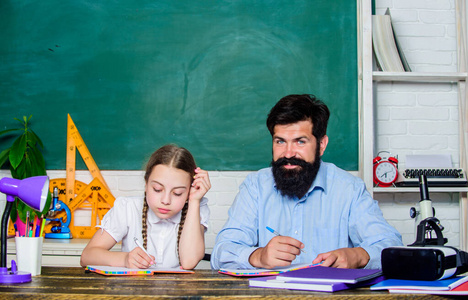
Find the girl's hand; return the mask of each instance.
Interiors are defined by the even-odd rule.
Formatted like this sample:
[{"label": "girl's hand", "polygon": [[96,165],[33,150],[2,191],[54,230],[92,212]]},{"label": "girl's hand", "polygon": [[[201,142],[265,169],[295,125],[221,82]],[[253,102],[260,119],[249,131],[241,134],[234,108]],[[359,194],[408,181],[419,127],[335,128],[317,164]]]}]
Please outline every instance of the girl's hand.
[{"label": "girl's hand", "polygon": [[154,264],[155,264],[155,258],[152,256],[149,257],[140,247],[135,247],[132,251],[128,253],[125,259],[125,267],[128,268],[134,268],[145,269],[149,267]]},{"label": "girl's hand", "polygon": [[211,184],[209,178],[208,172],[200,168],[196,168],[195,173],[194,180],[191,187],[189,197],[189,201],[200,201],[202,197],[206,194],[211,187]]}]

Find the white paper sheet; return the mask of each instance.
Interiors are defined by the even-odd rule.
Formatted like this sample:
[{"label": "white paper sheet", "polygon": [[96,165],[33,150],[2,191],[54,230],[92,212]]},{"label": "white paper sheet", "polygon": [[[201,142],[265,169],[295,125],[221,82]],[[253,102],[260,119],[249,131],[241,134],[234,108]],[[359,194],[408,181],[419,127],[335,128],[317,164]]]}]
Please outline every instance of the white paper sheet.
[{"label": "white paper sheet", "polygon": [[428,168],[451,168],[453,167],[451,158],[450,154],[440,154],[436,155],[406,155],[406,162],[405,166],[407,169]]}]

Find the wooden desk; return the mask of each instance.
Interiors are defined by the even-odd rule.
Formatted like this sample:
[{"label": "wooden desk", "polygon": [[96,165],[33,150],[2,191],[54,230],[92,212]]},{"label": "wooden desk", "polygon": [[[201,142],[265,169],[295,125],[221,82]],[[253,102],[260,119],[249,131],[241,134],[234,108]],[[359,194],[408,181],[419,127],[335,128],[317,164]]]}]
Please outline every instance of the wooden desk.
[{"label": "wooden desk", "polygon": [[75,267],[42,267],[42,275],[33,277],[32,282],[14,285],[0,285],[0,299],[15,299],[19,297],[23,299],[88,299],[128,299],[141,298],[164,299],[254,299],[270,298],[305,299],[313,298],[318,299],[322,298],[333,299],[410,299],[443,299],[444,297],[429,295],[393,295],[385,291],[371,291],[367,288],[363,288],[332,293],[328,293],[274,289],[253,288],[249,287],[247,278],[240,278],[223,275],[211,270],[196,270],[194,274],[161,274],[150,276],[105,276],[94,273],[85,273],[84,269]]}]

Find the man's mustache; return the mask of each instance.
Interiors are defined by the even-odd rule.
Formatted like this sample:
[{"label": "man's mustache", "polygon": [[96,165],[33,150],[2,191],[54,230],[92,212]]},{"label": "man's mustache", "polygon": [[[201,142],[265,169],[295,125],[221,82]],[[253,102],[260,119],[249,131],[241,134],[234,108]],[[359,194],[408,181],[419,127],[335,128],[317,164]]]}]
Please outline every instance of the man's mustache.
[{"label": "man's mustache", "polygon": [[277,166],[292,165],[304,166],[308,164],[307,163],[305,160],[293,157],[291,158],[282,157],[282,158],[277,159],[275,163]]}]

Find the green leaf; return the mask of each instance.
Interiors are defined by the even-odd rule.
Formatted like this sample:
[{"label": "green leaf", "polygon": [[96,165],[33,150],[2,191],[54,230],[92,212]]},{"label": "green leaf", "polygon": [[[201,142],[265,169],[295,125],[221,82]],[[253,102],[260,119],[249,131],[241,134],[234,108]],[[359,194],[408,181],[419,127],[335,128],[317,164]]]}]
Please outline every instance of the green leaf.
[{"label": "green leaf", "polygon": [[31,148],[37,147],[36,146],[37,142],[34,135],[33,136],[29,130],[27,133],[26,131],[26,135],[27,145]]},{"label": "green leaf", "polygon": [[35,218],[37,214],[37,211],[32,209],[33,208],[28,207],[27,208],[30,212],[30,222],[34,222],[33,221]]},{"label": "green leaf", "polygon": [[14,223],[16,220],[18,216],[18,212],[15,203],[12,208],[10,214],[11,221]]},{"label": "green leaf", "polygon": [[16,139],[11,148],[9,156],[10,162],[13,168],[16,169],[23,159],[26,148],[26,137],[25,135],[21,135],[18,139]]},{"label": "green leaf", "polygon": [[6,134],[6,133],[15,131],[24,130],[21,128],[17,128],[15,129],[11,129],[0,131],[0,135]]},{"label": "green leaf", "polygon": [[37,169],[41,170],[41,173],[45,172],[45,161],[41,152],[36,148],[31,148],[29,149],[31,162],[33,166],[37,167]]},{"label": "green leaf", "polygon": [[29,130],[29,134],[30,132],[31,136],[34,136],[35,141],[38,143],[41,148],[44,148],[43,144],[41,140],[37,135],[35,132],[30,129]]},{"label": "green leaf", "polygon": [[[21,124],[24,126],[25,125],[23,121],[17,118],[14,118],[14,120],[16,120]],[[24,130],[24,128],[21,128],[21,130]]]},{"label": "green leaf", "polygon": [[17,206],[18,215],[21,221],[24,222],[26,221],[26,214],[28,210],[27,207],[28,206],[21,201],[20,200],[16,200]]},{"label": "green leaf", "polygon": [[24,166],[24,170],[25,178],[26,178],[30,177],[35,176],[34,171],[32,168],[31,159],[30,161],[30,156],[26,156],[23,162],[24,162],[25,168]]},{"label": "green leaf", "polygon": [[40,176],[47,175],[45,169],[35,164],[33,164],[31,165],[32,173],[33,175],[31,176]]},{"label": "green leaf", "polygon": [[[24,159],[20,164],[15,170],[15,175],[13,177],[17,179],[23,179],[28,177],[26,172],[25,170],[25,166],[26,164]],[[13,171],[12,174],[13,176]],[[16,174],[16,178],[15,176]]]},{"label": "green leaf", "polygon": [[10,171],[13,178],[18,179],[19,179],[17,175],[17,171],[11,167],[11,164],[10,167]]},{"label": "green leaf", "polygon": [[10,148],[8,148],[4,150],[0,153],[0,167],[2,167],[8,159],[9,157]]}]

